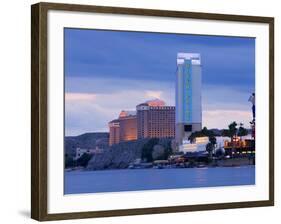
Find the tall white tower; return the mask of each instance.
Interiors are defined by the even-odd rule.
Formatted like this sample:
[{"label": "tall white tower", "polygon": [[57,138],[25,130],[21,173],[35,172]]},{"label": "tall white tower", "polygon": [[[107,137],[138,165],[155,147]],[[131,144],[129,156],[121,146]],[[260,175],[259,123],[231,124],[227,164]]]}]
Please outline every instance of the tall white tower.
[{"label": "tall white tower", "polygon": [[200,54],[196,53],[177,53],[177,64],[176,87],[176,139],[177,145],[182,145],[194,131],[200,131],[202,128],[202,114],[201,91],[201,84],[202,80],[201,69],[201,59]]}]

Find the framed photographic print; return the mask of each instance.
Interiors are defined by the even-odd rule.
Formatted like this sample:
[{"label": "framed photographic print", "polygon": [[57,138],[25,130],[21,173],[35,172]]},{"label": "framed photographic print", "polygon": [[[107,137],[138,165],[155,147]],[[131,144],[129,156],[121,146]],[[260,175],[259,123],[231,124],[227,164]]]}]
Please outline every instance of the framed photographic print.
[{"label": "framed photographic print", "polygon": [[32,208],[31,217],[39,221],[52,220],[193,211],[230,208],[269,206],[274,205],[274,18],[173,11],[48,3],[32,4],[32,67]]}]

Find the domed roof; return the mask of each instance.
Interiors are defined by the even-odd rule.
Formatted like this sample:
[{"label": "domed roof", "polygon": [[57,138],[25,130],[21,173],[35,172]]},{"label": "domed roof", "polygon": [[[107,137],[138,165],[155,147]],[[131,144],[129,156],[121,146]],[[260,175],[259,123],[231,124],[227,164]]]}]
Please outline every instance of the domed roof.
[{"label": "domed roof", "polygon": [[163,100],[157,99],[152,99],[154,100],[149,100],[144,103],[147,103],[148,105],[149,106],[155,107],[160,106],[165,106],[165,102]]},{"label": "domed roof", "polygon": [[128,111],[122,110],[119,115],[119,118],[131,116],[135,116],[136,115],[136,111]]}]

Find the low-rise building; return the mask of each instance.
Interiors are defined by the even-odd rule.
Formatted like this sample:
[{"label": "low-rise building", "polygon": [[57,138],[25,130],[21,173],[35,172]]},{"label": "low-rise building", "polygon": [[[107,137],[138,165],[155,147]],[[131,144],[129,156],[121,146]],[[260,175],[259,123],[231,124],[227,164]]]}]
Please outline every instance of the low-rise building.
[{"label": "low-rise building", "polygon": [[248,136],[237,137],[239,136],[234,137],[231,142],[231,139],[224,141],[224,146],[223,146],[226,152],[226,154],[245,154],[254,153],[255,151],[255,142],[254,138],[250,135],[246,135]]},{"label": "low-rise building", "polygon": [[103,150],[97,147],[94,149],[88,149],[76,148],[75,158],[74,158],[75,160],[79,159],[82,155],[86,153],[88,154],[92,154],[101,153],[102,151]]},{"label": "low-rise building", "polygon": [[194,141],[194,143],[189,143],[191,142],[187,140],[183,141],[183,144],[179,146],[179,151],[184,153],[191,152],[197,152],[206,151],[206,146],[209,142],[209,138],[207,137],[196,137]]},{"label": "low-rise building", "polygon": [[[249,135],[248,136],[238,137],[234,137],[232,141],[230,137],[221,136],[217,136],[216,139],[216,144],[214,150],[215,151],[219,149],[224,149],[224,150],[227,155],[232,154],[249,153],[253,153],[255,150],[255,142],[253,138]],[[184,153],[197,152],[201,152],[206,151],[206,146],[209,142],[209,138],[207,137],[196,137],[193,143],[187,140],[184,140],[182,145],[179,146],[179,151]]]},{"label": "low-rise building", "polygon": [[118,119],[116,119],[111,121],[110,121],[108,125],[109,127],[109,145],[118,144],[120,141],[120,123]]}]

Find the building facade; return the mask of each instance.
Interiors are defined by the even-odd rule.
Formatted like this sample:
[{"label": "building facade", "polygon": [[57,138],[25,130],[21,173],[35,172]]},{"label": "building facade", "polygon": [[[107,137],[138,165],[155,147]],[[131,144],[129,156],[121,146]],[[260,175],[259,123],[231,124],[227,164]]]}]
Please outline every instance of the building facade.
[{"label": "building facade", "polygon": [[113,120],[108,123],[109,129],[109,144],[110,146],[114,144],[118,144],[120,141],[120,124],[118,119],[114,119],[116,120]]},{"label": "building facade", "polygon": [[108,123],[109,129],[109,145],[117,144],[121,142],[134,140],[138,139],[149,138],[175,138],[175,106],[166,106],[164,101],[157,99],[154,100],[151,100],[136,106],[136,111],[121,111],[119,115],[118,119],[113,120]]},{"label": "building facade", "polygon": [[119,115],[119,118],[109,122],[109,145],[117,144],[120,142],[135,140],[137,139],[137,123],[136,112],[134,111],[121,111]]},{"label": "building facade", "polygon": [[151,100],[153,101],[148,101],[144,103],[137,105],[136,109],[137,111],[137,135],[138,139],[149,138],[166,138],[175,137],[175,106],[165,106],[164,102],[160,100]]},{"label": "building facade", "polygon": [[98,147],[94,148],[96,149],[88,149],[76,148],[75,155],[74,159],[76,160],[83,156],[84,154],[88,154],[90,155],[99,153],[103,152],[101,151],[103,150]]},{"label": "building facade", "polygon": [[207,137],[196,137],[194,143],[190,143],[189,141],[185,143],[180,145],[179,147],[179,151],[182,152],[186,153],[189,152],[205,152],[206,150],[206,146],[209,142],[209,138]]},{"label": "building facade", "polygon": [[182,145],[194,131],[200,131],[202,128],[202,114],[201,91],[201,59],[200,54],[196,53],[177,53],[177,63],[176,86],[176,132],[175,136],[176,142],[178,146]]},{"label": "building facade", "polygon": [[126,141],[130,141],[138,139],[137,138],[137,120],[136,115],[129,115],[131,116],[122,117],[124,118],[119,118],[120,128],[120,142]]}]

